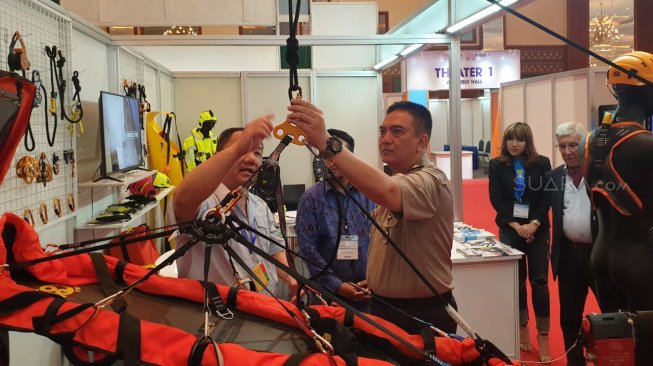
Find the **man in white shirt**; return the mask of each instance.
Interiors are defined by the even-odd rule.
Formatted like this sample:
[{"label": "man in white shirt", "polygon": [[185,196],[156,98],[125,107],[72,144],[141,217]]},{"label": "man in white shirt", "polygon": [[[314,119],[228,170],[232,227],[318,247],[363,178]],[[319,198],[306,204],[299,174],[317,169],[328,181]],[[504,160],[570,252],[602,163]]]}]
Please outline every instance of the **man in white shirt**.
[{"label": "man in white shirt", "polygon": [[[207,210],[217,207],[222,199],[232,190],[245,184],[258,169],[262,162],[262,140],[272,132],[271,116],[265,116],[251,122],[244,128],[233,128],[223,131],[220,136],[216,154],[188,174],[175,190],[171,207],[168,211],[168,220],[169,224],[188,222],[202,217]],[[234,207],[232,213],[268,237],[280,238],[280,230],[274,226],[273,217],[265,201],[254,195],[245,193]],[[273,295],[277,293],[277,283],[279,278],[288,283],[292,295],[298,286],[297,281],[287,274],[239,243],[231,239],[227,244],[241,257],[248,266],[264,283]],[[220,245],[214,244],[211,250],[210,266],[208,276],[208,281],[230,286],[240,280],[247,279],[249,275]],[[176,260],[180,277],[204,280],[204,242],[198,242],[180,258]],[[286,253],[283,249],[263,238],[243,230],[242,234],[249,241],[282,263],[287,265]],[[192,238],[188,235],[183,235],[174,240],[178,249]],[[257,291],[262,293],[262,288],[257,285]]]},{"label": "man in white shirt", "polygon": [[[552,196],[551,205],[553,218],[551,260],[553,278],[558,280],[560,307],[560,320],[565,346],[568,351],[576,341],[581,325],[588,289],[596,294],[594,282],[589,269],[589,262],[592,246],[592,227],[596,225],[595,218],[591,211],[591,204],[582,175],[582,170],[578,154],[579,143],[586,133],[582,125],[575,122],[566,122],[557,127],[555,134],[558,149],[565,163],[548,173],[545,179],[547,183],[546,191],[550,192]],[[582,349],[579,343],[567,354],[567,365],[572,366],[585,365]]]}]

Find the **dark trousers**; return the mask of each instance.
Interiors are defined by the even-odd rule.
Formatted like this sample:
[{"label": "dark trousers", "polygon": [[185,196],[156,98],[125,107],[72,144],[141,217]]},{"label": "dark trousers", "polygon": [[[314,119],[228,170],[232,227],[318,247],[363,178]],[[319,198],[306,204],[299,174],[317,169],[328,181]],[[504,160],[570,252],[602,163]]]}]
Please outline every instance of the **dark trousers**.
[{"label": "dark trousers", "polygon": [[565,349],[570,351],[567,355],[567,366],[582,366],[586,365],[581,344],[576,344],[575,348],[571,349],[578,338],[582,322],[587,295],[590,288],[596,296],[594,281],[590,273],[589,262],[591,251],[591,245],[584,248],[574,248],[564,238],[560,248],[560,255],[558,275],[558,286],[560,306],[560,324],[563,334]]},{"label": "dark trousers", "polygon": [[[442,304],[434,297],[409,299],[389,298],[377,296],[386,302],[412,316],[432,324],[447,333],[456,333],[457,327],[456,323],[447,313]],[[374,299],[371,302],[370,314],[378,316],[395,324],[411,334],[420,334],[422,325],[403,314]],[[444,300],[451,304],[453,308],[457,310],[457,305],[451,291],[440,295]]]},{"label": "dark trousers", "polygon": [[[500,241],[524,253],[518,264],[519,278],[519,306],[520,312],[519,317],[520,325],[528,324],[527,291],[526,281],[530,281],[532,292],[532,305],[536,316],[542,318],[550,318],[550,301],[548,285],[549,238],[549,229],[540,229],[536,232],[533,242],[527,244],[526,240],[519,236],[515,230],[509,227],[502,227],[500,230]],[[546,330],[538,329],[541,333]],[[545,333],[548,334],[548,328]]]}]

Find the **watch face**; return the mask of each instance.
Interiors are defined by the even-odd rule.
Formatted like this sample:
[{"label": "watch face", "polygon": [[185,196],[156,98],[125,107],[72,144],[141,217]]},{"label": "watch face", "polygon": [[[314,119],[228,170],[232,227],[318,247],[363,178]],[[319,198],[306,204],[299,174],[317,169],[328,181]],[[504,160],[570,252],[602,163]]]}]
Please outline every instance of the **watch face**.
[{"label": "watch face", "polygon": [[334,154],[341,152],[342,148],[342,141],[335,137],[330,137],[328,140],[327,148]]}]

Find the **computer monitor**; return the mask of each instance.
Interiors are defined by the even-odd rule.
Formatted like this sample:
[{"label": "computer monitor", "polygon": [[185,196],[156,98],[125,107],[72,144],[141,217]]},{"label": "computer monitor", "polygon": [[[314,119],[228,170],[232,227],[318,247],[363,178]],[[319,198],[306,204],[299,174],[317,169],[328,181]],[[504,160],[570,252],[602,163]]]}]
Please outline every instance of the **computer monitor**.
[{"label": "computer monitor", "polygon": [[299,201],[305,190],[305,184],[292,184],[290,185],[283,185],[283,200],[287,211],[296,211]]},{"label": "computer monitor", "polygon": [[102,162],[100,168],[101,176],[107,178],[109,174],[123,172],[138,168],[142,163],[142,148],[139,104],[137,99],[101,91],[99,101],[99,113],[101,144],[101,152]]}]

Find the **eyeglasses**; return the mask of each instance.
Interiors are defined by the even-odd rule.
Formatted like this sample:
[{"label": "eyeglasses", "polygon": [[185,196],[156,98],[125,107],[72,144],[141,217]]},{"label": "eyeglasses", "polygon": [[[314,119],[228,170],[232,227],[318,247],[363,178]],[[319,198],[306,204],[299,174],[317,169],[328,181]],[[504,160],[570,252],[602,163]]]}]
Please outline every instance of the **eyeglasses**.
[{"label": "eyeglasses", "polygon": [[568,148],[569,148],[570,151],[576,151],[578,148],[579,144],[577,143],[571,143],[569,144],[557,144],[556,147],[560,150],[558,151],[563,151]]}]

